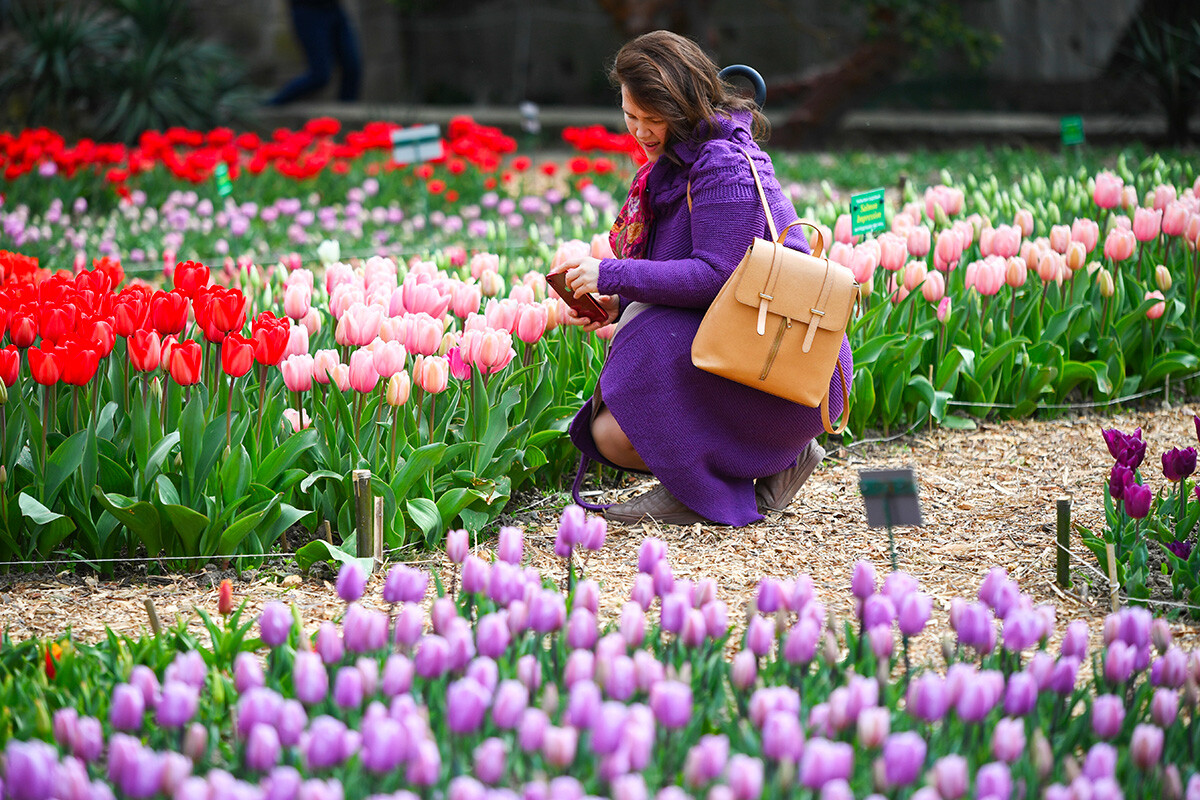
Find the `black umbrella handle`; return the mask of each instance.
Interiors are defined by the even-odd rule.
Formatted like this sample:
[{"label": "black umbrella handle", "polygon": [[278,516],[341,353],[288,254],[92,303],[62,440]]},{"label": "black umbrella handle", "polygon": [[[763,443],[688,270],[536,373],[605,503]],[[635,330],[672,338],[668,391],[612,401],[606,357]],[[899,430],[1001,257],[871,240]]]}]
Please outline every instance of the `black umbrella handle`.
[{"label": "black umbrella handle", "polygon": [[737,64],[724,67],[719,73],[719,77],[726,80],[734,76],[741,76],[746,78],[753,84],[755,101],[760,108],[764,107],[766,96],[766,85],[764,79],[758,71],[746,65]]}]

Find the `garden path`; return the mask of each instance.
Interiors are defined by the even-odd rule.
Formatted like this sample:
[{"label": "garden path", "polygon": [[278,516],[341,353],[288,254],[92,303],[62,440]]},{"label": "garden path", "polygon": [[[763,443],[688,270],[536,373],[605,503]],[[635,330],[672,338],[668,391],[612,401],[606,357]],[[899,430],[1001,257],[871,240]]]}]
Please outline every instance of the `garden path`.
[{"label": "garden path", "polygon": [[[646,534],[664,538],[677,578],[714,578],[735,622],[752,602],[760,575],[783,578],[809,572],[823,602],[842,620],[853,613],[849,584],[853,562],[868,558],[884,576],[890,566],[887,532],[868,528],[858,486],[859,470],[913,466],[919,482],[925,527],[895,529],[900,567],[915,575],[936,600],[932,628],[914,642],[917,657],[933,656],[948,625],[949,600],[956,595],[973,595],[989,568],[1000,565],[1037,601],[1057,605],[1061,630],[1066,619],[1083,618],[1091,622],[1094,644],[1100,646],[1100,625],[1109,603],[1093,557],[1072,534],[1072,588],[1063,590],[1055,584],[1055,502],[1061,496],[1073,496],[1073,521],[1093,529],[1103,522],[1103,494],[1111,462],[1100,433],[1107,426],[1129,431],[1140,425],[1149,444],[1143,478],[1155,492],[1165,484],[1158,464],[1162,451],[1196,442],[1192,403],[1040,421],[986,422],[975,431],[925,430],[888,442],[868,441],[832,452],[788,511],[742,529],[707,526],[611,526],[605,547],[585,562],[585,571],[602,582],[602,609],[614,615],[628,595],[636,567],[638,544]],[[203,630],[193,609],[198,605],[216,614],[216,582],[227,574],[209,570],[198,575],[97,579],[68,573],[0,576],[0,624],[13,638],[58,637],[69,628],[78,640],[97,641],[106,627],[133,636],[149,627],[144,601],[152,599],[165,626],[183,618],[198,635]],[[329,570],[317,569],[303,575],[282,563],[244,574],[235,584],[235,598],[247,600],[250,614],[273,598],[297,604],[309,629],[341,612]],[[526,561],[555,579],[563,576],[562,562],[552,554],[559,496],[530,497],[504,521],[526,529]],[[1186,648],[1200,645],[1200,622],[1174,621],[1171,626]],[[376,574],[368,588],[367,602],[378,603],[382,577]],[[641,486],[621,490],[622,496],[640,491]]]}]

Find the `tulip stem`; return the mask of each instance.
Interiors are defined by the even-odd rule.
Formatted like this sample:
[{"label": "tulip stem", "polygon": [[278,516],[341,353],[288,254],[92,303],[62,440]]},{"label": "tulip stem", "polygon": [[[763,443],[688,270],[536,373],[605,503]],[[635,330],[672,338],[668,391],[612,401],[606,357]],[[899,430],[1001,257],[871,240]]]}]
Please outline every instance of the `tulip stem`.
[{"label": "tulip stem", "polygon": [[231,449],[231,421],[232,411],[233,391],[234,387],[232,377],[229,378],[228,385],[227,402],[226,417],[227,449]]},{"label": "tulip stem", "polygon": [[47,458],[47,435],[50,424],[51,386],[47,385],[43,387],[43,422],[41,442],[41,463],[43,476],[45,471]]},{"label": "tulip stem", "polygon": [[430,401],[431,405],[429,417],[429,440],[431,444],[434,439],[435,416],[436,394],[430,394]]},{"label": "tulip stem", "polygon": [[79,429],[79,387],[75,385],[72,389],[72,431],[75,431]]},{"label": "tulip stem", "polygon": [[396,406],[393,410],[393,420],[389,456],[389,460],[390,474],[394,475],[396,468],[396,454],[398,431],[400,423],[400,406]]},{"label": "tulip stem", "polygon": [[262,414],[265,398],[266,367],[261,363],[257,365],[257,370],[259,381],[259,395],[258,408],[259,412],[258,427],[255,444],[260,454],[262,449],[262,431],[265,414]]}]

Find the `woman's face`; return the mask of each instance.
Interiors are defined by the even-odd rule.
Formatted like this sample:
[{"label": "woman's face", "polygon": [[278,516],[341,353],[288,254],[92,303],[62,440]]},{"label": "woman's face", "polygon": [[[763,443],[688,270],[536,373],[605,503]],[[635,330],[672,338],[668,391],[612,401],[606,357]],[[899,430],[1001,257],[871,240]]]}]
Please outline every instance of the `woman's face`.
[{"label": "woman's face", "polygon": [[667,142],[668,130],[667,122],[657,115],[641,107],[632,99],[626,87],[622,86],[622,107],[628,131],[633,135],[643,149],[649,161],[653,163],[664,153]]}]

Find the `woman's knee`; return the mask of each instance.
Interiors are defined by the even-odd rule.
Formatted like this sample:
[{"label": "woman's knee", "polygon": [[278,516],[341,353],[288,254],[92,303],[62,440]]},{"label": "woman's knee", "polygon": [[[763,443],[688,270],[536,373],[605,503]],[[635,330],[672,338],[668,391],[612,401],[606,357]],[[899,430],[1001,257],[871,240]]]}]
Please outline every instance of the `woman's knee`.
[{"label": "woman's knee", "polygon": [[593,438],[601,454],[610,461],[619,466],[645,470],[645,464],[637,453],[629,439],[610,412],[606,409],[597,416],[592,425]]}]

